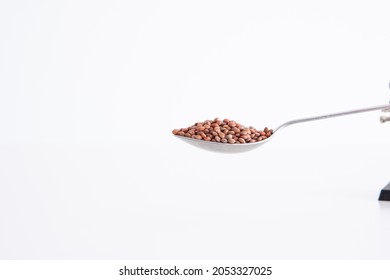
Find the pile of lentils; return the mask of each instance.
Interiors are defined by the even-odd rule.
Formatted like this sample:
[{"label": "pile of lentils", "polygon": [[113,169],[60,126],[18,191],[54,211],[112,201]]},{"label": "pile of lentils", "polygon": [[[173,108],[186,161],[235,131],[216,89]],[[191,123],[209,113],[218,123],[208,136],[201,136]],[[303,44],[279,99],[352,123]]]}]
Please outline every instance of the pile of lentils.
[{"label": "pile of lentils", "polygon": [[220,120],[218,117],[213,120],[207,120],[203,122],[198,122],[191,126],[186,128],[174,129],[172,132],[174,135],[181,136],[207,141],[225,143],[233,144],[237,144],[252,143],[261,141],[266,139],[273,134],[273,130],[266,127],[262,130],[256,130],[253,126],[246,127],[232,120],[226,119]]}]

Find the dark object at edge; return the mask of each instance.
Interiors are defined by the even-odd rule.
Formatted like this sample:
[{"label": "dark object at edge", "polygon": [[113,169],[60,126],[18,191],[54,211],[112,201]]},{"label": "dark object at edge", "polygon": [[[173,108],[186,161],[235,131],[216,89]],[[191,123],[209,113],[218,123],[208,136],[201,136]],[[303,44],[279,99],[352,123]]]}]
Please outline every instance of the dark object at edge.
[{"label": "dark object at edge", "polygon": [[386,185],[381,191],[379,198],[380,201],[390,201],[390,183]]}]

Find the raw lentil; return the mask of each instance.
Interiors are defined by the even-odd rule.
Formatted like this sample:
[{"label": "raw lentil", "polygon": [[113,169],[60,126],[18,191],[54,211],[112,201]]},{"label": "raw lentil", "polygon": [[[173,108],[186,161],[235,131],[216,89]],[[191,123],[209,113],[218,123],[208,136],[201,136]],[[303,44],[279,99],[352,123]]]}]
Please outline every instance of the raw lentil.
[{"label": "raw lentil", "polygon": [[266,127],[262,130],[256,130],[253,126],[246,127],[238,123],[233,120],[227,119],[220,120],[218,117],[213,120],[207,120],[203,122],[198,122],[191,126],[186,128],[176,129],[173,130],[172,133],[179,136],[187,137],[199,140],[233,144],[239,144],[252,143],[262,141],[268,138],[273,134],[273,130]]}]

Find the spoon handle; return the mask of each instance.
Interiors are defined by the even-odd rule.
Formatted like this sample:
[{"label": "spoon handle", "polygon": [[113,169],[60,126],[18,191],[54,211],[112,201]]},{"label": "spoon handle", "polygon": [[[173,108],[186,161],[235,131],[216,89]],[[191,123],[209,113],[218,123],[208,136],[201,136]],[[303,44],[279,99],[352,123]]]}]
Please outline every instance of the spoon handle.
[{"label": "spoon handle", "polygon": [[274,130],[275,132],[280,129],[294,124],[312,121],[315,121],[330,118],[348,115],[353,114],[366,112],[378,110],[386,110],[386,111],[390,109],[390,104],[385,104],[387,105],[383,105],[370,107],[359,109],[329,114],[312,117],[293,120],[286,122],[281,125]]}]

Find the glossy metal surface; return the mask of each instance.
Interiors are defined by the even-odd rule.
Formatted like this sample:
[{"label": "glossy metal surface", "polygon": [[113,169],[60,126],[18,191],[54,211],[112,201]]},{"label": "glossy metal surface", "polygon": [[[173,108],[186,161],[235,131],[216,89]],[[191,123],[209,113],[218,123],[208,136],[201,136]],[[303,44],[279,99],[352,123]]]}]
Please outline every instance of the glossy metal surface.
[{"label": "glossy metal surface", "polygon": [[242,144],[229,144],[199,140],[187,137],[181,136],[173,136],[189,144],[194,146],[208,151],[224,153],[238,153],[247,152],[257,148],[269,141],[273,136],[272,134],[272,136],[266,139],[259,142]]},{"label": "glossy metal surface", "polygon": [[238,144],[229,144],[199,140],[182,136],[174,136],[177,138],[189,144],[202,149],[209,151],[224,153],[238,153],[247,152],[255,149],[261,146],[266,143],[271,139],[274,138],[276,133],[281,129],[291,125],[305,122],[314,121],[330,118],[343,116],[353,114],[366,112],[378,110],[390,110],[390,103],[385,105],[376,106],[335,113],[327,114],[313,117],[298,119],[286,122],[274,129],[274,133],[268,138],[259,142],[252,143]]}]

